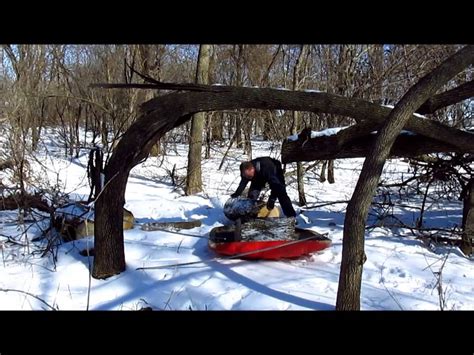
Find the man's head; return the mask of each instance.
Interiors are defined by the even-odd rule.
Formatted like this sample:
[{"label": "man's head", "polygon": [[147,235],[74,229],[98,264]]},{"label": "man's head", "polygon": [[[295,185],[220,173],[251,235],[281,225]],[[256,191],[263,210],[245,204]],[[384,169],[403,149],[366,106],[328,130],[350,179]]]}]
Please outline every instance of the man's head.
[{"label": "man's head", "polygon": [[245,178],[250,180],[254,177],[255,173],[255,168],[252,162],[249,161],[241,163],[240,168],[241,176]]}]

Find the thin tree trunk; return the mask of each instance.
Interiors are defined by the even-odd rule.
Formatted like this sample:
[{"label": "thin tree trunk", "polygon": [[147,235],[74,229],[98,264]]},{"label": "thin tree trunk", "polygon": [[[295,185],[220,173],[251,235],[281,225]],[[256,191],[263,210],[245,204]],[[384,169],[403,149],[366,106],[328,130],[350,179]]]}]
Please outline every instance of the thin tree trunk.
[{"label": "thin tree trunk", "polygon": [[326,169],[328,161],[326,160],[324,161],[323,162],[321,167],[320,178],[320,182],[325,182],[326,180]]},{"label": "thin tree trunk", "polygon": [[463,229],[461,249],[465,255],[471,255],[474,251],[474,180],[472,177],[471,179],[466,187],[466,191],[463,200],[464,205],[463,212]]},{"label": "thin tree trunk", "polygon": [[332,159],[328,161],[328,182],[331,184],[335,183],[334,172],[334,159],[333,161]]},{"label": "thin tree trunk", "polygon": [[234,116],[235,123],[236,141],[236,147],[241,149],[243,148],[242,131],[242,117],[241,112],[237,112]]},{"label": "thin tree trunk", "polygon": [[371,72],[372,76],[371,79],[374,84],[373,85],[371,92],[372,101],[381,105],[382,105],[384,101],[383,86],[384,58],[384,49],[382,44],[375,44],[371,45],[368,52],[371,64]]},{"label": "thin tree trunk", "polygon": [[211,142],[215,142],[216,141],[222,142],[223,140],[223,133],[224,127],[225,117],[224,113],[220,112],[217,112],[212,115],[212,119],[210,116],[210,122],[209,126],[211,127]]},{"label": "thin tree trunk", "polygon": [[[234,45],[233,49],[236,63],[234,85],[239,86],[243,86],[244,79],[243,76],[243,55],[244,45]],[[238,111],[235,116],[236,143],[236,148],[242,149],[244,146],[242,138],[243,123],[242,122],[242,112]]]},{"label": "thin tree trunk", "polygon": [[[158,60],[153,60],[151,54],[150,45],[141,44],[136,46],[137,51],[139,60],[139,67],[142,74],[150,78],[152,69],[155,69],[156,64],[152,62],[159,62],[160,57]],[[163,138],[160,138],[153,147],[150,151],[150,156],[157,157],[161,155],[166,155],[166,149],[164,149],[164,145],[162,143]],[[153,93],[150,89],[150,91],[138,92],[138,96],[137,100],[140,104],[153,98]],[[161,80],[160,76],[160,72],[158,71],[157,75],[152,77],[157,80]]]},{"label": "thin tree trunk", "polygon": [[212,140],[211,135],[212,133],[211,122],[213,114],[209,114],[206,118],[206,127],[208,128],[205,132],[205,138],[206,142],[205,149],[205,154],[204,158],[206,159],[210,159],[210,155],[211,141]]},{"label": "thin tree trunk", "polygon": [[[294,90],[298,90],[302,87],[304,75],[306,60],[308,53],[308,46],[301,45],[298,57],[294,67],[292,89]],[[306,205],[307,201],[306,200],[304,188],[304,170],[301,162],[297,162],[297,184],[299,205],[302,206]],[[302,126],[300,122],[300,112],[296,111],[293,111],[293,119],[292,130],[291,134],[297,134],[301,130]]]},{"label": "thin tree trunk", "polygon": [[304,190],[304,181],[303,181],[305,169],[302,167],[302,163],[298,162],[297,165],[297,173],[298,187],[298,191],[299,205],[304,207],[307,203]]},{"label": "thin tree trunk", "polygon": [[[200,112],[195,114],[194,115],[191,124],[190,145],[189,143],[188,161],[186,187],[185,191],[186,195],[192,195],[202,191],[202,180],[201,163],[202,141],[206,112]],[[200,45],[196,77],[197,84],[208,84],[209,80],[209,68],[211,45]]]}]

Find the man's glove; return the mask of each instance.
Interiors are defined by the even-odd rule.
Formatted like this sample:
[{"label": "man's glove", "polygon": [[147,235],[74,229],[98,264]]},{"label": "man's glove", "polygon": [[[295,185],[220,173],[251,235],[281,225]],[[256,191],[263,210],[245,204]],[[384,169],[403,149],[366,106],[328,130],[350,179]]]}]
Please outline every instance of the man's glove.
[{"label": "man's glove", "polygon": [[235,198],[239,197],[239,194],[235,193],[234,193],[230,195],[231,198]]},{"label": "man's glove", "polygon": [[272,210],[274,208],[275,204],[275,200],[268,200],[266,206],[268,210]]}]

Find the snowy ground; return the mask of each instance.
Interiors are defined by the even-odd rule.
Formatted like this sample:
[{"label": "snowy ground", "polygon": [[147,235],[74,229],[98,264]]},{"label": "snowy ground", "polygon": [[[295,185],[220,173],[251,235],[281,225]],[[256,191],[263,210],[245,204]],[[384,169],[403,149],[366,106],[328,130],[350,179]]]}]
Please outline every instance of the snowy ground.
[{"label": "snowy ground", "polygon": [[[335,306],[341,258],[345,202],[308,210],[297,220],[302,227],[329,234],[333,244],[329,249],[298,260],[280,261],[216,260],[213,252],[208,249],[206,237],[212,228],[228,223],[221,208],[239,183],[238,165],[245,158],[239,150],[233,150],[221,170],[217,170],[225,148],[215,149],[213,159],[203,161],[204,192],[196,196],[183,196],[182,190],[171,185],[169,174],[175,163],[178,176],[184,176],[187,157],[186,146],[178,146],[176,151],[171,150],[160,165],[162,158],[151,158],[132,170],[126,193],[126,208],[134,213],[137,223],[133,230],[124,231],[127,271],[103,281],[90,278],[91,259],[78,253],[93,244],[93,238],[64,243],[58,247],[56,261],[52,256],[42,257],[38,251],[44,247],[44,242],[31,242],[40,235],[40,225],[19,224],[17,211],[0,211],[0,241],[1,245],[0,288],[7,292],[0,292],[0,308],[6,310],[33,310],[54,308],[61,310],[133,310],[149,307],[158,310],[332,310]],[[403,228],[389,227],[379,220],[378,227],[368,230],[366,236],[366,256],[362,281],[361,310],[438,310],[442,307],[451,310],[474,310],[474,275],[473,262],[463,256],[457,248],[427,246]],[[48,178],[50,184],[58,183],[58,188],[78,199],[87,198],[89,191],[85,169],[87,152],[72,162],[61,156],[64,150],[49,143],[49,157],[39,156],[44,166],[34,163],[35,171],[43,182]],[[322,183],[309,173],[306,183],[307,198],[310,205],[333,201],[349,200],[362,165],[362,158],[336,161],[336,184]],[[459,201],[431,202],[429,213],[425,217],[425,226],[440,226],[450,228],[460,224],[462,206]],[[180,234],[161,231],[142,231],[139,223],[150,222],[186,221],[190,219],[200,219],[203,225]],[[407,170],[407,166],[399,161],[391,161],[386,165],[384,179],[390,179]],[[278,149],[272,149],[264,142],[253,142],[253,157],[268,155],[278,158]],[[396,217],[412,224],[417,217],[414,209],[406,208],[393,211]],[[203,262],[187,266],[172,266],[159,269],[135,270],[140,267],[163,266],[193,261]],[[442,269],[442,293],[445,304],[440,306],[437,272]],[[297,191],[290,177],[288,191],[292,201],[297,201]],[[21,246],[7,242],[8,236]]]}]

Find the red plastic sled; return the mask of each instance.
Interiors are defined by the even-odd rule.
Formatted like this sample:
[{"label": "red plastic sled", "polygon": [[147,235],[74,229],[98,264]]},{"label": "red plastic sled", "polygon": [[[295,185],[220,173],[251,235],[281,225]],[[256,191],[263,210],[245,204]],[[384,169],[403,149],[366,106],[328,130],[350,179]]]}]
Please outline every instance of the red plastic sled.
[{"label": "red plastic sled", "polygon": [[231,256],[235,256],[242,259],[264,259],[269,260],[288,259],[292,259],[328,248],[331,244],[331,240],[325,236],[310,230],[295,228],[295,235],[297,239],[274,240],[258,241],[234,241],[234,231],[233,227],[225,226],[213,228],[210,233],[209,244],[209,248],[222,255]]}]

